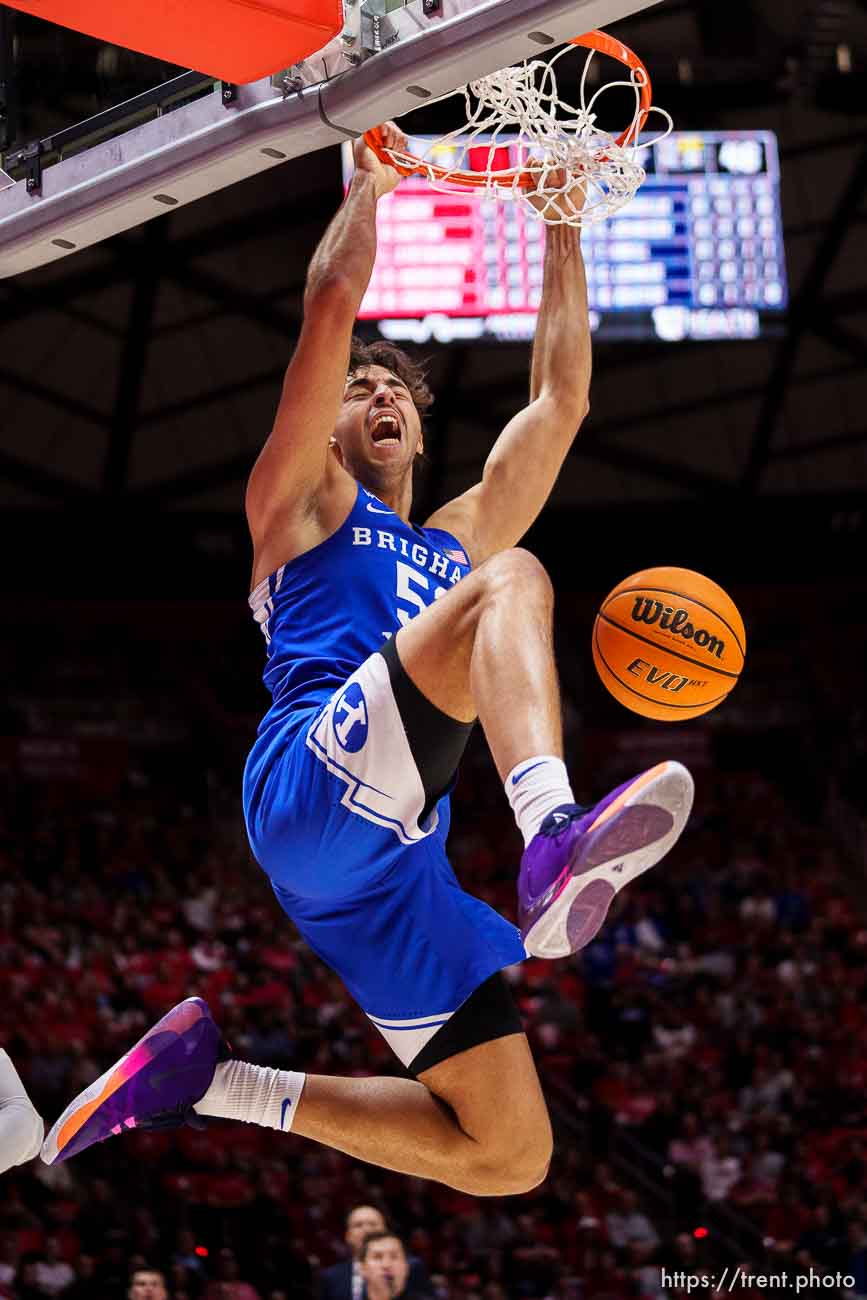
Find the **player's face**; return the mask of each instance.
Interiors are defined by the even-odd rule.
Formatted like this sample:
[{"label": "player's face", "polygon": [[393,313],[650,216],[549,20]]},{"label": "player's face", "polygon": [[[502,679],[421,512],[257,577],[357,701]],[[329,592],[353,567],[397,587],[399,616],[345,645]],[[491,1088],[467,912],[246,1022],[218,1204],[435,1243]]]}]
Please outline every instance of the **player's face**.
[{"label": "player's face", "polygon": [[398,377],[384,367],[372,365],[348,375],[342,406],[334,434],[337,454],[348,471],[364,484],[371,477],[373,486],[402,480],[410,470],[416,455],[422,450],[421,421],[408,388]]},{"label": "player's face", "polygon": [[400,1241],[394,1238],[382,1238],[370,1244],[361,1265],[361,1271],[367,1283],[390,1279],[392,1294],[398,1295],[405,1289],[408,1277],[408,1262]]}]

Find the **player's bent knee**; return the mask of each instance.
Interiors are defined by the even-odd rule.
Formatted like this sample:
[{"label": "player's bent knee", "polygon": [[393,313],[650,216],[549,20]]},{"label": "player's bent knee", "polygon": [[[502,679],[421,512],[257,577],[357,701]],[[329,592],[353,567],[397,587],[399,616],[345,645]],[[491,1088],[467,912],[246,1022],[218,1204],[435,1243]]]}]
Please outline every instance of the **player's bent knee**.
[{"label": "player's bent knee", "polygon": [[545,1181],[549,1172],[551,1161],[551,1154],[541,1160],[536,1153],[531,1153],[528,1157],[510,1160],[507,1172],[508,1190],[506,1194],[522,1194],[533,1190]]},{"label": "player's bent knee", "polygon": [[548,1175],[553,1155],[553,1135],[547,1119],[545,1125],[523,1151],[516,1171],[523,1185],[521,1190],[528,1191],[540,1185]]},{"label": "player's bent knee", "polygon": [[488,592],[507,594],[510,599],[514,599],[515,591],[519,589],[524,599],[534,591],[553,602],[553,586],[545,568],[533,554],[523,548],[516,547],[501,552],[491,557],[477,571],[486,575]]},{"label": "player's bent knee", "polygon": [[491,1196],[520,1195],[531,1191],[545,1181],[550,1167],[550,1159],[542,1163],[527,1161],[516,1155],[511,1155],[497,1162],[491,1162],[483,1159],[473,1168],[470,1189],[477,1195]]},{"label": "player's bent knee", "polygon": [[471,1173],[477,1195],[514,1195],[528,1192],[543,1183],[549,1171],[553,1150],[553,1140],[549,1124],[545,1125],[522,1141],[515,1140],[508,1144],[498,1143],[495,1149],[480,1147],[472,1163]]}]

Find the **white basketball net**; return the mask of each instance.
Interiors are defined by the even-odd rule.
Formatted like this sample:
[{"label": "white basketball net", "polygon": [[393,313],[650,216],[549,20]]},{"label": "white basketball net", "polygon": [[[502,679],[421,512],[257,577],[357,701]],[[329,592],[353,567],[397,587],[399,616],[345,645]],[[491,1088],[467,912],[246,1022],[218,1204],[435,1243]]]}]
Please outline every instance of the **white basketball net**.
[{"label": "white basketball net", "polygon": [[[640,97],[647,74],[630,68],[629,78],[604,84],[587,101],[586,94],[588,71],[595,51],[589,51],[580,82],[578,107],[559,95],[555,66],[564,55],[584,48],[568,44],[548,61],[530,60],[476,80],[450,93],[464,96],[467,123],[433,142],[413,159],[402,153],[388,151],[401,164],[420,159],[432,188],[450,193],[472,189],[487,196],[515,199],[546,224],[588,225],[609,217],[631,200],[647,176],[639,160],[641,153],[669,134],[674,124],[669,114],[655,106],[648,110],[663,117],[665,127],[653,138],[639,141]],[[615,137],[597,126],[595,109],[600,96],[617,85],[632,90],[636,102],[631,123],[621,146]],[[470,186],[454,174],[469,171],[487,178],[483,186]],[[496,169],[497,150],[509,149],[509,167]],[[479,152],[486,150],[488,158],[479,166]],[[533,182],[529,188],[520,179],[529,175]]]}]

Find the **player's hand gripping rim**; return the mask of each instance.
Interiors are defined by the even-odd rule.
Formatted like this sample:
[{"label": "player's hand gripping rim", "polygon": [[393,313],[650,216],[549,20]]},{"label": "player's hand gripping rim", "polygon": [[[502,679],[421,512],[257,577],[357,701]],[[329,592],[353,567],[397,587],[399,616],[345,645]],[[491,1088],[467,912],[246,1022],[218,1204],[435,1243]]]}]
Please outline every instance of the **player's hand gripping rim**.
[{"label": "player's hand gripping rim", "polygon": [[[372,175],[376,184],[378,198],[395,189],[402,179],[401,174],[391,165],[382,161],[374,151],[366,143],[364,137],[360,136],[353,144],[353,152],[356,171]],[[383,142],[387,148],[397,153],[404,153],[408,146],[407,137],[393,121],[388,121],[381,126]]]},{"label": "player's hand gripping rim", "polygon": [[563,167],[553,168],[541,177],[537,190],[527,192],[526,197],[529,203],[542,215],[552,220],[560,216],[575,218],[583,211],[587,197],[585,183],[577,181],[570,186],[568,174]]}]

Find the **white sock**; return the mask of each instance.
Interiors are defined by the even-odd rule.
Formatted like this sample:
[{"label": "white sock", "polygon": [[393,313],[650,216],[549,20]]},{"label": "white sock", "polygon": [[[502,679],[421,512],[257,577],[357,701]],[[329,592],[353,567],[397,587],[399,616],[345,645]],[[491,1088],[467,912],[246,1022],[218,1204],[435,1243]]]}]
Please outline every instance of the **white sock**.
[{"label": "white sock", "polygon": [[230,1060],[217,1065],[214,1078],[208,1090],[194,1108],[198,1114],[242,1121],[283,1131],[292,1130],[296,1109],[305,1085],[306,1073],[284,1071],[235,1060]]},{"label": "white sock", "polygon": [[44,1123],[30,1101],[19,1075],[5,1049],[0,1049],[0,1173],[33,1159],[40,1151],[44,1137]]},{"label": "white sock", "polygon": [[563,805],[575,803],[565,766],[562,760],[555,756],[539,755],[524,759],[508,773],[504,785],[507,796],[526,847],[537,832],[544,818],[553,810]]}]

